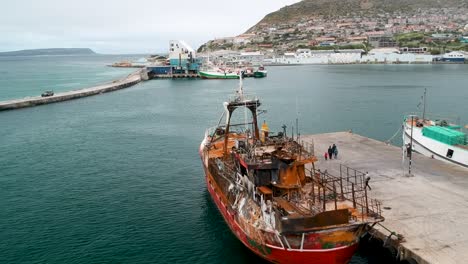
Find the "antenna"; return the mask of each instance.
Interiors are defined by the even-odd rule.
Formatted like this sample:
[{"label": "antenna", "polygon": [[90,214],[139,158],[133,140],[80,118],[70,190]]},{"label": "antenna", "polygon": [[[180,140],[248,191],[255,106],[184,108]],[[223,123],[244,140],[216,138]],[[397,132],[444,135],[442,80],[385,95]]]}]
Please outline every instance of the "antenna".
[{"label": "antenna", "polygon": [[239,91],[238,89],[239,97],[242,98],[243,96],[243,84],[242,71],[239,71]]},{"label": "antenna", "polygon": [[298,98],[296,95],[296,135],[298,143],[300,139],[299,126],[299,115],[300,115],[298,103]]},{"label": "antenna", "polygon": [[426,106],[426,98],[427,88],[424,89],[423,104],[423,117],[422,115],[423,121],[425,120]]},{"label": "antenna", "polygon": [[297,117],[296,120],[296,132],[297,138],[298,144],[300,139],[299,126],[299,122]]}]

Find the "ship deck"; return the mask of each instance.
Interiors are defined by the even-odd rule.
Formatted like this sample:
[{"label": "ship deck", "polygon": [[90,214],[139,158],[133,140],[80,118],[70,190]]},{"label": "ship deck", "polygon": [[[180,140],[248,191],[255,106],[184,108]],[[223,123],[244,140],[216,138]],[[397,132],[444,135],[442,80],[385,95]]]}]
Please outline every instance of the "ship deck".
[{"label": "ship deck", "polygon": [[[368,193],[382,202],[384,221],[381,225],[375,225],[376,235],[382,238],[389,237],[391,231],[403,235],[404,239],[399,245],[401,251],[400,256],[404,258],[412,257],[421,264],[426,263],[436,264],[464,263],[468,257],[468,207],[468,170],[459,166],[446,163],[417,154],[413,154],[412,176],[408,176],[408,166],[407,161],[403,162],[401,148],[348,132],[337,132],[324,134],[301,136],[301,140],[314,145],[315,153],[319,160],[315,167],[333,174],[340,175],[340,163],[363,172],[367,172],[371,179],[369,183],[372,190]],[[338,159],[325,161],[323,155],[331,144],[336,144],[339,151]]]}]

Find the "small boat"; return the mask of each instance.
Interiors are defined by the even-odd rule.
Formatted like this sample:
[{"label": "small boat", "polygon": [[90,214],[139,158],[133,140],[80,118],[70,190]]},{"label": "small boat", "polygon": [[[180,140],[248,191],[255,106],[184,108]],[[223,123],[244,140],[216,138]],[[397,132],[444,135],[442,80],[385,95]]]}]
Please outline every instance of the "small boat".
[{"label": "small boat", "polygon": [[210,69],[212,70],[203,71],[199,71],[199,74],[202,79],[238,79],[239,77],[239,72],[226,69]]},{"label": "small boat", "polygon": [[325,171],[316,170],[314,163],[317,159],[313,154],[312,148],[300,143],[299,138],[287,137],[285,127],[282,132],[272,134],[265,121],[260,130],[257,123],[260,101],[257,97],[244,94],[241,77],[239,90],[224,105],[225,110],[218,125],[206,131],[205,136],[200,146],[199,152],[204,170],[207,190],[234,236],[254,253],[272,263],[343,264],[348,263],[357,249],[360,238],[368,231],[370,226],[382,221],[380,202],[369,198],[365,182],[366,174],[355,171],[351,174],[334,176]]},{"label": "small boat", "polygon": [[262,78],[267,77],[267,70],[262,66],[258,68],[257,71],[254,72],[254,78]]},{"label": "small boat", "polygon": [[403,124],[403,141],[405,150],[407,154],[414,151],[429,157],[455,164],[468,168],[468,148],[467,133],[463,131],[463,127],[458,125],[446,118],[431,119],[426,117],[425,110],[426,91],[424,94],[424,109],[422,115],[409,115],[405,116]]}]

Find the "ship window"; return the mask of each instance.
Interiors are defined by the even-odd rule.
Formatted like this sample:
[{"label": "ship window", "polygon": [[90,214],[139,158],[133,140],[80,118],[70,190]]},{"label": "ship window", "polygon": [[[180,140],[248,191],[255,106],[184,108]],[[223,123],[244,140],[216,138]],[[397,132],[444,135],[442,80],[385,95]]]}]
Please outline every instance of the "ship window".
[{"label": "ship window", "polygon": [[449,158],[453,158],[452,157],[454,153],[455,152],[451,149],[448,149],[447,155],[445,155]]}]

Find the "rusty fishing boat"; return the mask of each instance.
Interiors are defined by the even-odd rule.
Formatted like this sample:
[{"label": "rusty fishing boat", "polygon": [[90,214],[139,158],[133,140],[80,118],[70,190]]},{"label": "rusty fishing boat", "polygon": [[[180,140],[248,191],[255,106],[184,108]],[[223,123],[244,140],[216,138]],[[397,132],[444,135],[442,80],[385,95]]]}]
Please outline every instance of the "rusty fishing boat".
[{"label": "rusty fishing boat", "polygon": [[[368,231],[369,227],[383,220],[379,202],[368,197],[365,181],[365,174],[347,169],[339,176],[334,176],[325,171],[323,172],[315,168],[316,158],[313,154],[313,145],[300,143],[299,137],[287,136],[285,126],[282,132],[271,134],[265,122],[260,130],[257,123],[260,101],[257,97],[244,94],[241,78],[240,85],[234,96],[224,103],[224,112],[217,126],[207,130],[199,150],[205,173],[207,189],[233,234],[249,249],[266,260],[275,263],[292,263],[341,264],[348,263],[357,249],[360,237]],[[238,108],[243,108],[238,119],[244,118],[243,122],[235,123],[233,114]]]}]

